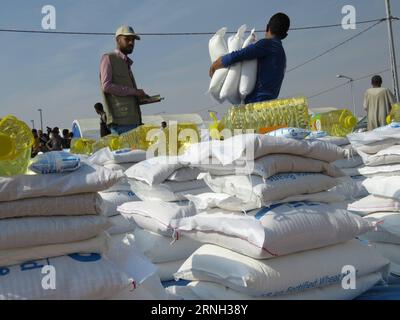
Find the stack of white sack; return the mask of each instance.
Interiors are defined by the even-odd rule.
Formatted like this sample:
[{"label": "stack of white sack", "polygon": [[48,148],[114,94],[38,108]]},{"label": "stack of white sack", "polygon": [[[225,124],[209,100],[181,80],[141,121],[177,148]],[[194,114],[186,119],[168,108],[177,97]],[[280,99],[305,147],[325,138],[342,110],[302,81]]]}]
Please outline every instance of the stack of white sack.
[{"label": "stack of white sack", "polygon": [[[336,179],[345,175],[332,162],[346,157],[346,150],[328,142],[289,139],[264,135],[247,134],[235,136],[224,141],[217,141],[205,142],[191,146],[185,154],[179,158],[181,162],[186,163],[206,173],[203,177],[206,183],[215,194],[203,194],[196,196],[187,191],[187,198],[196,203],[201,203],[201,209],[207,208],[204,202],[216,203],[215,206],[230,210],[253,209],[278,203],[304,200],[315,201],[338,202],[346,200],[346,196],[342,193],[330,190],[344,181]],[[220,194],[225,194],[232,197],[221,202]],[[238,206],[238,202],[243,204]],[[232,202],[232,206],[228,203]]]},{"label": "stack of white sack", "polygon": [[366,197],[348,205],[349,210],[353,211],[363,216],[368,221],[376,222],[377,226],[375,230],[365,234],[362,238],[371,242],[378,250],[382,255],[391,261],[391,272],[400,276],[400,176],[394,176],[390,177],[384,176],[375,176],[364,181],[364,185],[370,194]]},{"label": "stack of white sack", "polygon": [[352,147],[362,159],[364,166],[350,172],[353,175],[357,174],[368,177],[387,175],[389,176],[396,175],[400,175],[400,128],[392,127],[390,125],[385,127],[379,128],[369,132],[359,133],[355,133],[348,135]]},{"label": "stack of white sack", "polygon": [[[207,244],[201,247],[189,257],[174,276],[178,280],[193,281],[185,287],[173,286],[166,289],[174,298],[193,299],[352,299],[366,291],[386,277],[389,261],[384,258],[373,248],[353,239],[373,229],[375,224],[334,205],[311,202],[298,202],[278,205],[252,212],[245,215],[221,210],[208,211],[189,217],[173,220],[171,224],[177,234],[184,235]],[[350,281],[348,277],[353,277],[354,290],[346,290],[345,286]]]},{"label": "stack of white sack", "polygon": [[[130,222],[120,215],[116,208],[126,202],[139,201],[139,199],[135,194],[128,182],[127,178],[125,175],[120,181],[109,188],[99,193],[103,201],[103,210],[105,215],[109,217],[112,225],[107,231],[111,235],[124,233],[133,231],[135,227],[134,223]],[[101,166],[114,171],[125,171],[137,163],[146,159],[146,151],[125,149],[114,151],[112,151],[108,148],[102,148],[84,161]]]},{"label": "stack of white sack", "polygon": [[[133,219],[127,219],[117,211],[117,207],[127,202],[140,201],[133,191],[129,183],[125,174],[122,180],[118,183],[100,193],[102,200],[104,214],[110,218],[111,226],[106,232],[111,236],[110,247],[107,254],[107,258],[113,262],[119,268],[135,280],[135,289],[127,288],[108,298],[114,300],[162,300],[167,298],[166,293],[161,284],[156,268],[137,248],[133,231],[137,227]],[[125,149],[111,152],[109,148],[105,148],[98,151],[86,160],[91,163],[101,165],[108,169],[115,171],[125,171],[136,164],[146,159],[147,155],[146,151]]]},{"label": "stack of white sack", "polygon": [[[107,252],[109,237],[104,231],[110,226],[109,219],[102,214],[101,199],[97,193],[110,187],[123,177],[122,172],[115,172],[96,165],[82,164],[77,171],[67,173],[24,175],[9,177],[0,177],[0,263],[1,267],[0,288],[0,299],[104,299],[132,285],[132,279],[118,269],[101,255]],[[56,276],[48,269],[41,269],[46,266],[55,267]],[[49,278],[42,280],[47,273]],[[54,290],[45,290],[54,286]]]},{"label": "stack of white sack", "polygon": [[[221,103],[226,100],[235,105],[243,103],[247,95],[249,95],[253,90],[255,86],[257,77],[257,59],[247,61],[238,63],[237,63],[227,68],[220,69],[215,72],[211,80],[209,88],[209,92],[214,99]],[[228,38],[228,42],[227,44],[224,38],[227,28],[222,28],[209,40],[209,50],[211,62],[215,62],[220,57],[229,53],[248,47],[256,42],[256,37],[255,28],[251,31],[249,36],[244,40],[244,35],[248,26],[244,25],[243,24],[238,30],[236,34]]]},{"label": "stack of white sack", "polygon": [[175,219],[192,216],[197,213],[196,208],[187,202],[178,203],[157,201],[140,201],[122,204],[118,209],[125,218],[133,222],[138,226],[134,232],[134,244],[138,250],[146,256],[157,268],[157,272],[162,282],[172,280],[174,274],[182,264],[194,251],[200,247],[200,243],[187,237],[179,237],[175,235],[173,230],[170,226],[170,222]]},{"label": "stack of white sack", "polygon": [[186,200],[185,193],[198,194],[210,191],[204,181],[197,178],[200,172],[197,168],[192,168],[180,161],[180,157],[174,156],[161,156],[159,157],[151,158],[141,162],[129,168],[125,173],[134,192],[142,201],[159,201],[172,202]]}]

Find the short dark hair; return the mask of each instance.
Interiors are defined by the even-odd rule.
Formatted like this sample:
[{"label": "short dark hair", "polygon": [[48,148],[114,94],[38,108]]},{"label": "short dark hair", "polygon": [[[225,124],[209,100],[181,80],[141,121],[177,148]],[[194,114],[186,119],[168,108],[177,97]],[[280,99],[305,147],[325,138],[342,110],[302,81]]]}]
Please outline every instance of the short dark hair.
[{"label": "short dark hair", "polygon": [[94,106],[95,110],[98,111],[104,111],[102,103],[96,103]]},{"label": "short dark hair", "polygon": [[65,136],[69,134],[69,129],[63,129],[62,133],[64,137]]},{"label": "short dark hair", "polygon": [[270,20],[267,25],[266,32],[270,31],[271,33],[277,37],[282,40],[286,38],[288,34],[288,31],[290,27],[290,18],[285,14],[280,12],[274,15],[270,18]]},{"label": "short dark hair", "polygon": [[381,86],[383,81],[381,76],[377,75],[376,75],[374,76],[373,76],[371,80],[371,84],[374,86]]}]

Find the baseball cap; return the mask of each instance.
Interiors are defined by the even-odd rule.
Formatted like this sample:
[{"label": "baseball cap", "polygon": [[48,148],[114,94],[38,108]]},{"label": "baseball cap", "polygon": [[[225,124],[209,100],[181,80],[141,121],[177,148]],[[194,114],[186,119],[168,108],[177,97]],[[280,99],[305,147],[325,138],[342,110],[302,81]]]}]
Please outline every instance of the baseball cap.
[{"label": "baseball cap", "polygon": [[133,28],[129,26],[123,25],[118,28],[115,35],[116,38],[121,35],[128,36],[134,36],[135,39],[140,40],[140,36],[139,36],[134,32]]}]

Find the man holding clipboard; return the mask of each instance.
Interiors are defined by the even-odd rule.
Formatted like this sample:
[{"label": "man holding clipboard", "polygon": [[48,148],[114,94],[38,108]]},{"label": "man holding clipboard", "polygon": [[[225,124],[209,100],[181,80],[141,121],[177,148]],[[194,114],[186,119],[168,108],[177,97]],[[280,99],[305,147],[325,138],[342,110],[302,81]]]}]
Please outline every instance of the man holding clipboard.
[{"label": "man holding clipboard", "polygon": [[128,57],[133,51],[136,40],[140,40],[140,36],[135,33],[132,27],[126,26],[121,26],[116,32],[115,36],[117,44],[116,50],[102,56],[100,68],[100,75],[101,89],[103,97],[105,110],[107,117],[107,125],[112,134],[120,135],[137,127],[143,124],[140,105],[162,101],[159,96],[149,97],[143,89],[138,89],[131,68],[133,61]]}]

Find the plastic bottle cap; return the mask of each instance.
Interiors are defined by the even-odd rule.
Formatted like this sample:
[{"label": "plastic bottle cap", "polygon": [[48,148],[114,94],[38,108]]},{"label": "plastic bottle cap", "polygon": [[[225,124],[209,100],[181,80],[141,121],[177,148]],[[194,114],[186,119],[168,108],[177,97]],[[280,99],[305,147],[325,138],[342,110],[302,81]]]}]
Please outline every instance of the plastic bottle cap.
[{"label": "plastic bottle cap", "polygon": [[12,159],[12,155],[14,154],[16,149],[15,140],[10,137],[10,136],[0,133],[0,160],[5,160]]},{"label": "plastic bottle cap", "polygon": [[348,128],[353,128],[357,123],[357,119],[353,116],[347,116],[345,119],[345,126]]}]

